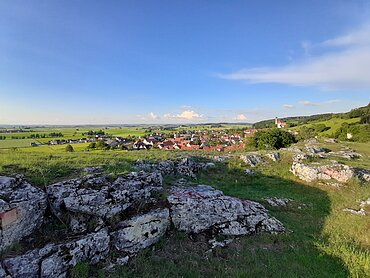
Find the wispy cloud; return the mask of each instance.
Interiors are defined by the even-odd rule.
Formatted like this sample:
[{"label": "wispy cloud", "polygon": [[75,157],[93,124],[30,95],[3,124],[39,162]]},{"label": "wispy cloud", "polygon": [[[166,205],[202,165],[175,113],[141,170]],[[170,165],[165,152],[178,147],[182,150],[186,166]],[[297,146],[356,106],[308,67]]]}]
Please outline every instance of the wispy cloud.
[{"label": "wispy cloud", "polygon": [[247,117],[243,114],[238,114],[234,119],[234,120],[239,121],[246,121],[247,119]]},{"label": "wispy cloud", "polygon": [[283,108],[290,109],[294,108],[296,106],[289,104],[285,104],[284,103]]},{"label": "wispy cloud", "polygon": [[154,114],[156,113],[150,112],[149,114],[149,118],[154,120],[157,119],[158,119],[158,115]]},{"label": "wispy cloud", "polygon": [[356,31],[315,44],[305,42],[301,45],[307,53],[312,49],[319,49],[323,54],[308,57],[299,62],[292,63],[281,67],[265,67],[244,69],[232,73],[219,75],[221,78],[233,80],[243,80],[252,83],[277,83],[295,86],[312,86],[330,90],[341,89],[370,89],[370,80],[369,76],[370,68],[370,25],[364,25]]},{"label": "wispy cloud", "polygon": [[318,103],[313,102],[306,100],[302,100],[304,101],[299,101],[299,105],[300,104],[304,106],[320,106],[320,104]]},{"label": "wispy cloud", "polygon": [[200,119],[204,117],[204,115],[202,115],[192,110],[186,110],[178,114],[173,114],[167,113],[169,114],[164,114],[163,117],[169,119],[178,119],[193,120]]}]

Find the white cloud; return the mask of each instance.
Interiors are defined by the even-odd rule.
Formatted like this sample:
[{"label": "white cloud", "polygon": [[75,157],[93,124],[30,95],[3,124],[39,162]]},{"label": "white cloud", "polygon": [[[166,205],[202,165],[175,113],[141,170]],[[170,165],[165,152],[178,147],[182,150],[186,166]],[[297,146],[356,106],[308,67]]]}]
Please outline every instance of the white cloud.
[{"label": "white cloud", "polygon": [[156,113],[150,112],[149,114],[149,118],[154,120],[157,119],[158,119],[158,115],[154,114]]},{"label": "white cloud", "polygon": [[277,83],[295,86],[312,86],[319,87],[323,89],[370,89],[370,80],[369,76],[370,68],[370,25],[366,25],[359,29],[346,35],[333,38],[317,44],[312,45],[306,42],[302,44],[306,52],[310,49],[319,49],[325,53],[310,58],[306,58],[302,61],[293,63],[279,67],[266,67],[242,69],[242,70],[228,74],[219,75],[221,78],[233,80],[244,80],[253,83]]},{"label": "white cloud", "polygon": [[247,120],[247,117],[243,114],[239,114],[233,119],[239,121],[243,121]]},{"label": "white cloud", "polygon": [[294,105],[288,104],[284,104],[283,107],[287,109],[291,109],[294,108]]},{"label": "white cloud", "polygon": [[299,101],[299,105],[300,104],[304,106],[318,106],[321,104],[313,102],[306,100],[302,100],[304,101]]},{"label": "white cloud", "polygon": [[164,118],[181,119],[191,120],[200,119],[204,117],[204,116],[192,110],[186,110],[181,113],[176,115],[172,114],[164,114],[163,116]]}]

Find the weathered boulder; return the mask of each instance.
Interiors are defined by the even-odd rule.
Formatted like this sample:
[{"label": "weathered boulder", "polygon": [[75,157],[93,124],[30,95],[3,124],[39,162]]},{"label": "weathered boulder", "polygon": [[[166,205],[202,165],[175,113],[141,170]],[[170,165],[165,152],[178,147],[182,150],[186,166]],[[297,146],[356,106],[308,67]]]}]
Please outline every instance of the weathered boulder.
[{"label": "weathered boulder", "polygon": [[85,172],[89,174],[102,173],[104,171],[103,167],[99,166],[92,166],[90,167],[86,167],[82,170]]},{"label": "weathered boulder", "polygon": [[41,262],[46,258],[54,253],[58,251],[58,246],[54,244],[49,244],[44,247],[40,249],[37,249],[30,251],[23,255],[12,258],[6,259],[4,261],[4,267],[13,278],[18,278],[25,277],[36,278],[40,277],[40,272]]},{"label": "weathered boulder", "polygon": [[136,167],[141,170],[148,172],[152,172],[157,171],[161,172],[162,175],[173,175],[175,171],[175,164],[173,161],[169,160],[164,160],[160,161],[157,163],[153,163],[147,160],[139,159],[136,163]]},{"label": "weathered boulder", "polygon": [[113,244],[117,251],[131,253],[136,253],[141,250],[148,247],[153,244],[157,242],[166,232],[170,225],[169,210],[167,209],[157,209],[142,215],[136,216],[128,220],[120,222],[118,225],[118,230],[112,233],[112,240]]},{"label": "weathered boulder", "polygon": [[276,207],[281,206],[287,206],[289,202],[293,201],[292,200],[287,198],[280,198],[274,197],[270,197],[265,199],[269,205]]},{"label": "weathered boulder", "polygon": [[269,153],[265,155],[270,159],[275,162],[280,160],[280,153],[276,152],[272,153]]},{"label": "weathered boulder", "polygon": [[326,150],[320,147],[316,146],[307,146],[305,147],[308,152],[313,154],[326,153]]},{"label": "weathered boulder", "polygon": [[0,219],[1,223],[0,236],[0,251],[4,250],[5,248],[31,234],[35,230],[40,227],[43,222],[44,214],[47,204],[46,194],[40,189],[33,186],[21,177],[19,176],[15,178],[10,177],[0,176]]},{"label": "weathered boulder", "polygon": [[104,229],[96,233],[89,234],[77,240],[58,245],[52,244],[47,245],[43,248],[30,251],[23,255],[7,259],[4,260],[4,266],[8,273],[14,278],[33,277],[57,278],[67,277],[67,271],[79,262],[87,262],[91,264],[96,264],[102,261],[108,256],[110,243],[110,237],[107,230]]},{"label": "weathered boulder", "polygon": [[207,164],[205,163],[196,162],[194,159],[187,157],[182,159],[177,163],[176,168],[176,174],[183,176],[192,177],[190,178],[196,179],[196,175],[199,171],[204,170],[208,168]]},{"label": "weathered boulder", "polygon": [[332,138],[328,138],[324,139],[324,142],[331,143],[338,143],[338,141],[336,139]]},{"label": "weathered boulder", "polygon": [[251,169],[245,169],[245,174],[249,176],[255,176],[256,175],[256,171],[255,171]]},{"label": "weathered boulder", "polygon": [[292,158],[293,160],[294,161],[299,162],[305,160],[310,159],[314,157],[312,154],[300,153],[295,153]]},{"label": "weathered boulder", "polygon": [[240,158],[242,161],[249,165],[253,167],[255,167],[260,164],[263,163],[263,160],[261,156],[256,154],[247,154],[245,155],[241,155]]},{"label": "weathered boulder", "polygon": [[260,232],[284,232],[284,227],[281,222],[267,214],[267,210],[260,204],[252,201],[242,200],[224,195],[221,191],[217,190],[207,185],[200,185],[193,187],[173,187],[168,198],[170,204],[171,218],[174,225],[178,230],[190,233],[199,233],[208,230],[224,235],[241,235],[252,234]]},{"label": "weathered boulder", "polygon": [[118,215],[130,207],[136,202],[142,200],[147,200],[151,197],[153,193],[163,190],[162,182],[162,175],[158,172],[151,173],[139,172],[133,172],[126,175],[118,177],[112,184],[106,177],[90,176],[80,179],[73,179],[51,185],[47,187],[47,192],[53,212],[59,217],[70,223],[72,231],[79,232],[86,232],[88,223],[93,221],[97,223],[96,229],[100,227],[99,222]]},{"label": "weathered boulder", "polygon": [[328,180],[333,179],[339,182],[345,183],[355,176],[354,170],[350,167],[342,164],[334,163],[327,165],[310,165],[299,162],[293,162],[291,170],[293,174],[297,176],[301,179],[310,182],[317,180]]},{"label": "weathered boulder", "polygon": [[366,182],[370,182],[370,170],[366,169],[356,168],[353,170],[355,171],[355,175],[362,181]]},{"label": "weathered boulder", "polygon": [[136,162],[136,168],[149,172],[153,172],[157,171],[162,173],[162,175],[172,175],[176,174],[181,176],[190,177],[196,180],[196,175],[199,171],[204,170],[215,167],[215,164],[211,162],[206,163],[204,162],[198,162],[194,159],[190,157],[186,157],[176,161],[165,160],[155,163],[145,160],[141,160],[141,159]]},{"label": "weathered boulder", "polygon": [[328,154],[335,156],[336,156],[350,160],[361,158],[362,155],[358,153],[351,150],[342,150],[340,151],[335,152],[331,152]]}]

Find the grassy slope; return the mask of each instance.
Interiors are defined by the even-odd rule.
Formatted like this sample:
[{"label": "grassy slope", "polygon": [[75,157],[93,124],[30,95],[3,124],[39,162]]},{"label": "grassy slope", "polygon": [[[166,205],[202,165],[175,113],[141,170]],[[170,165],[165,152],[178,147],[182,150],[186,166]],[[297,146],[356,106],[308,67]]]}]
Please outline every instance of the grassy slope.
[{"label": "grassy slope", "polygon": [[[113,276],[118,277],[254,277],[370,277],[370,233],[370,216],[356,216],[341,211],[346,207],[358,208],[357,200],[370,197],[370,187],[354,183],[340,189],[305,183],[296,179],[289,171],[291,161],[290,154],[284,154],[282,162],[276,163],[270,162],[258,168],[260,174],[255,177],[246,177],[243,172],[246,167],[239,159],[232,159],[228,165],[218,165],[217,169],[200,175],[196,183],[209,184],[222,190],[229,195],[261,202],[269,209],[271,214],[283,222],[290,232],[280,235],[262,235],[238,238],[230,247],[206,254],[208,248],[202,235],[191,239],[181,233],[172,232],[164,239],[153,247],[141,253],[129,265],[118,270]],[[61,149],[39,148],[31,148],[17,151],[0,150],[0,174],[23,172],[39,185],[78,174],[77,170],[85,166],[102,164],[106,165],[109,172],[121,173],[131,170],[132,162],[139,158],[158,159],[188,154],[183,152],[143,151],[134,152],[116,151],[101,151],[66,153]],[[263,198],[270,196],[287,197],[296,200],[286,208],[274,208],[267,205]],[[351,143],[351,147],[361,152],[364,156],[358,163],[368,166],[370,149],[368,144]],[[90,275],[104,275],[101,270],[87,268],[83,271],[90,271]],[[302,203],[307,205],[299,209]],[[330,148],[337,148],[336,143]]]},{"label": "grassy slope", "polygon": [[311,127],[314,125],[320,124],[324,124],[328,127],[330,127],[330,129],[319,134],[322,137],[327,137],[336,132],[336,130],[340,128],[341,125],[346,122],[350,124],[351,123],[355,123],[360,121],[360,118],[345,119],[337,118],[332,118],[332,119],[324,121],[318,121],[312,122],[308,124],[302,125],[296,127],[290,128],[294,130],[299,130],[300,128],[304,126],[307,127]]}]

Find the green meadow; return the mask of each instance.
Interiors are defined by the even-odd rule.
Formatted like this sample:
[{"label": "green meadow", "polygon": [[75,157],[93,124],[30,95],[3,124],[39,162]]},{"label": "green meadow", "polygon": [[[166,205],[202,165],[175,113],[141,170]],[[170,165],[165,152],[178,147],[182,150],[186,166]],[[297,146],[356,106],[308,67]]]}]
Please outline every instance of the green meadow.
[{"label": "green meadow", "polygon": [[[79,263],[71,272],[72,277],[300,277],[370,277],[370,217],[353,215],[341,210],[348,207],[358,209],[359,201],[370,197],[370,185],[354,181],[340,188],[325,186],[315,183],[306,183],[293,176],[289,169],[292,162],[291,153],[282,153],[282,160],[278,162],[269,162],[256,168],[258,174],[253,177],[244,175],[244,169],[248,167],[238,158],[238,154],[232,154],[229,163],[217,163],[216,168],[199,174],[195,183],[212,185],[228,195],[260,202],[269,210],[271,214],[283,222],[287,229],[287,233],[276,235],[260,235],[236,238],[229,247],[208,252],[207,235],[187,236],[182,233],[172,231],[156,245],[142,252],[126,266],[118,268],[114,273],[108,273],[96,266]],[[133,166],[136,159],[145,159],[156,160],[196,155],[208,157],[211,153],[196,151],[189,152],[152,150],[148,151],[136,151],[100,150],[86,151],[84,144],[76,144],[74,153],[66,153],[63,146],[48,146],[0,150],[0,175],[23,173],[37,186],[44,186],[53,182],[81,175],[81,169],[87,166],[102,165],[108,173],[116,175],[135,170]],[[367,143],[348,143],[339,144],[321,143],[324,146],[336,151],[342,145],[348,146],[362,154],[362,158],[348,163],[357,166],[370,168],[370,149]],[[295,200],[286,207],[270,207],[264,199],[271,196],[289,198]],[[165,186],[169,187],[174,178],[165,178]]]}]

